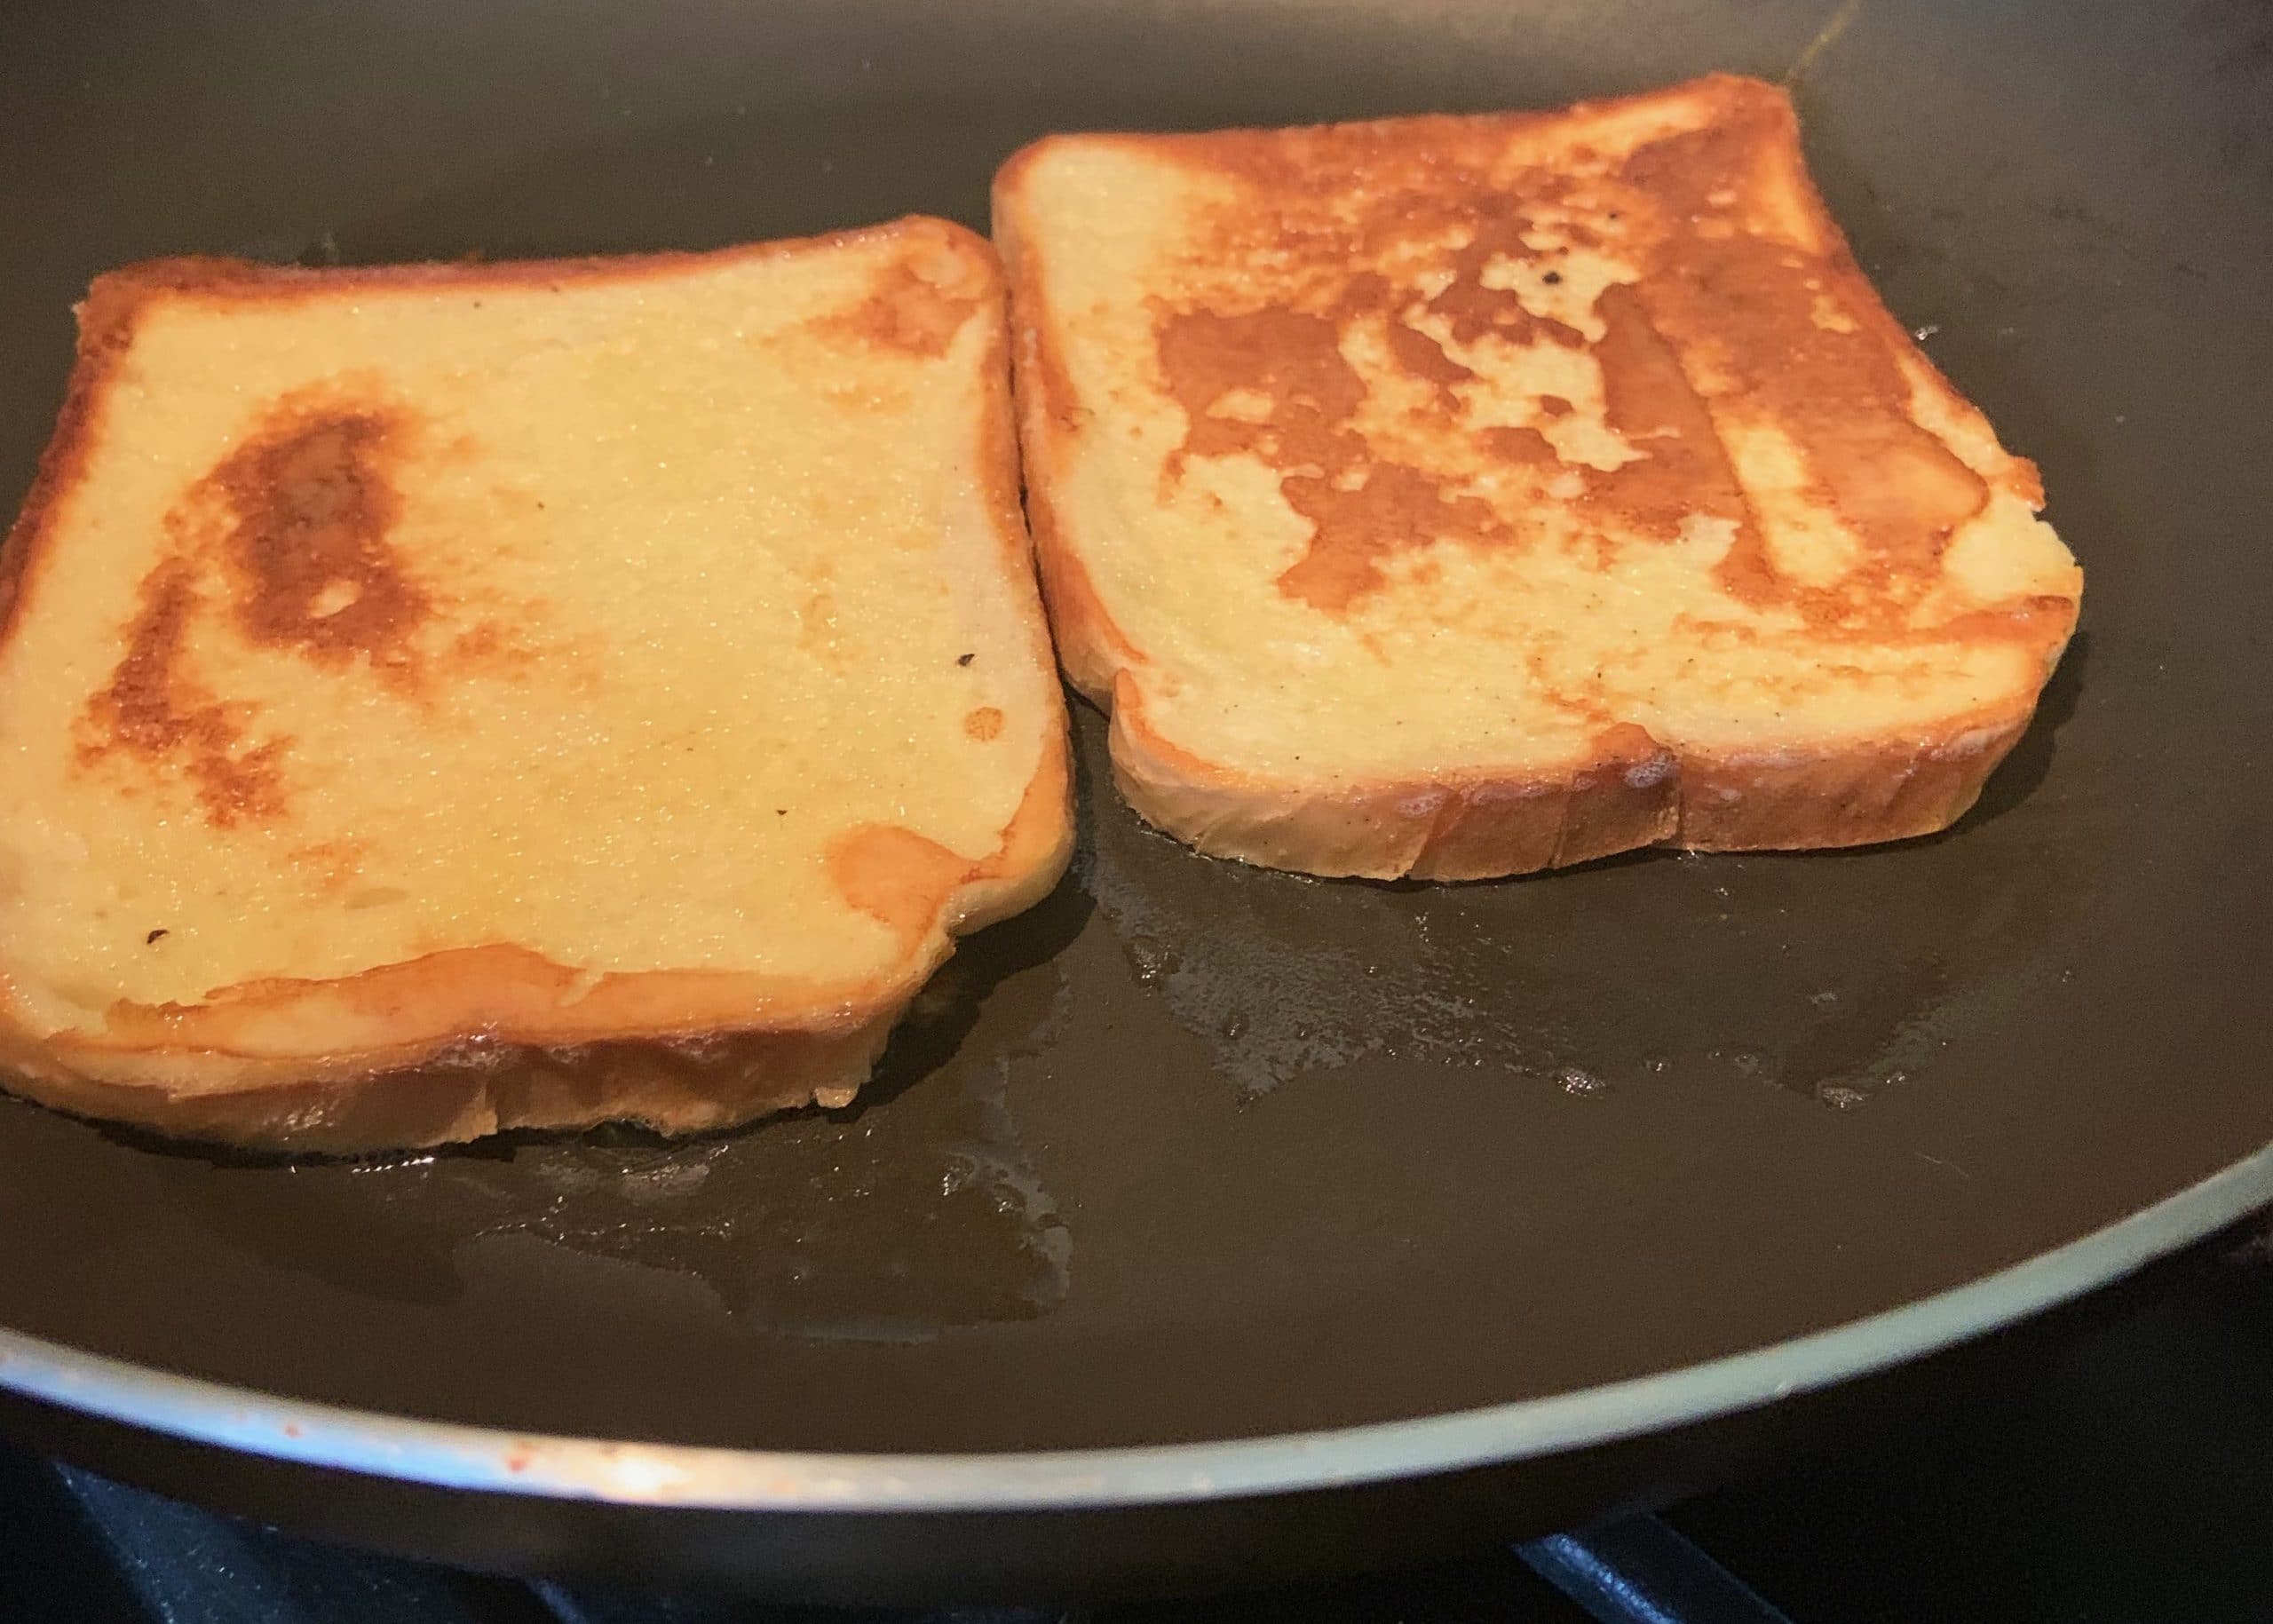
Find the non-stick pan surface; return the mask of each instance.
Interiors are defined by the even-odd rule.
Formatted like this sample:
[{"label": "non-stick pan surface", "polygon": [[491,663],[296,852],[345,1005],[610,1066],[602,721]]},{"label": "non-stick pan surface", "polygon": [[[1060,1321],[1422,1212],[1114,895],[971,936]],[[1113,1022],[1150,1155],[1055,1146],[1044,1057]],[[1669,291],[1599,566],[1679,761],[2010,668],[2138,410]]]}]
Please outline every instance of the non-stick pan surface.
[{"label": "non-stick pan surface", "polygon": [[[154,1143],[12,1103],[0,1107],[0,1326],[19,1335],[289,1399],[495,1430],[437,1454],[376,1423],[223,1405],[9,1343],[0,1383],[289,1457],[466,1483],[642,1501],[704,1497],[669,1451],[564,1485],[530,1436],[899,1456],[1208,1445],[1519,1405],[1722,1359],[1900,1308],[2079,1240],[2249,1157],[2272,1138],[2268,638],[2273,503],[2273,22],[2246,0],[2117,8],[2040,4],[1151,4],[1116,5],[655,3],[75,4],[12,5],[1,19],[0,487],[21,488],[60,396],[71,302],[95,270],[141,256],[204,250],[329,262],[707,246],[933,210],[981,226],[992,166],[1041,131],[1547,105],[1726,67],[1795,78],[1811,162],[1867,269],[1946,370],[2043,469],[2053,517],[2087,567],[2087,620],[2027,736],[1973,814],[1945,836],[1850,854],[1634,858],[1522,882],[1439,888],[1319,883],[1205,860],[1144,829],[1111,792],[1094,716],[1079,718],[1085,836],[1073,875],[1034,913],[968,943],[855,1108],[682,1144],[626,1136],[509,1140],[380,1163],[265,1163]],[[2263,1163],[2053,1271],[1978,1288],[1941,1327],[1786,1349],[1770,1388],[1659,1385],[1597,1429],[1642,1433],[1978,1328],[2109,1275],[2273,1193]],[[1028,1496],[1093,1503],[1298,1485],[1588,1440],[1509,1428],[1509,1409],[1381,1466],[1364,1433],[1290,1449],[1262,1480],[1204,1449],[1142,1483],[1072,1462]],[[985,1501],[985,1465],[926,1502],[923,1462],[743,1462],[741,1505],[861,1508]],[[190,1491],[223,1482],[145,1434],[107,1434],[105,1462]],[[926,1557],[948,1579],[1020,1533],[1010,1513]],[[368,1494],[311,1478],[311,1505]]]}]

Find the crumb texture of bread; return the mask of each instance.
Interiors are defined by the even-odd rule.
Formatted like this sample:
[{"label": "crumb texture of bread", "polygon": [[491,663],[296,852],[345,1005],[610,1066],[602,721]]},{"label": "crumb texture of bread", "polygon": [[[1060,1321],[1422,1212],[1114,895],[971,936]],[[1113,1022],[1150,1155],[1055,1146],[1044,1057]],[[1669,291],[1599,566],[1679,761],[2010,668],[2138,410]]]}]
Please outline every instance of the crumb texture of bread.
[{"label": "crumb texture of bread", "polygon": [[1717,75],[1653,93],[1540,114],[1426,117],[1289,130],[1048,138],[1010,160],[995,180],[995,233],[1010,276],[1029,515],[1062,662],[1074,684],[1113,712],[1113,755],[1121,791],[1149,820],[1208,852],[1323,875],[1461,879],[1525,872],[1660,842],[1702,849],[1845,845],[1936,831],[1961,814],[2022,730],[2076,622],[2081,572],[2039,511],[2039,478],[1925,358],[1862,276],[1807,175],[1789,99],[1770,84]]},{"label": "crumb texture of bread", "polygon": [[1063,709],[1018,506],[1000,268],[985,242],[946,222],[915,219],[836,236],[688,256],[312,272],[188,259],[126,268],[91,289],[68,402],[0,571],[0,1070],[52,1104],[205,1138],[333,1151],[403,1145],[627,1117],[673,1132],[852,1096],[903,1008],[962,931],[1024,908],[1054,884],[1072,844]]}]

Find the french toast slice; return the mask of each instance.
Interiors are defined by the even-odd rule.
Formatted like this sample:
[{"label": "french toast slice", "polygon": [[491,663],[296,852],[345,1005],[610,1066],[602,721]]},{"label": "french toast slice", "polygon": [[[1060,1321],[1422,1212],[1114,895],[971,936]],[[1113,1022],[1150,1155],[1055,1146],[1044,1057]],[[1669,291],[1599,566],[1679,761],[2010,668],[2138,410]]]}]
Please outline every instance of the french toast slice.
[{"label": "french toast slice", "polygon": [[1321,875],[1463,879],[1522,873],[1663,842],[1699,849],[1839,846],[1921,835],[1955,820],[2024,729],[2076,622],[2081,572],[2045,523],[2036,469],[2008,452],[1876,298],[1806,175],[1791,104],[1770,84],[1716,75],[1652,93],[1546,112],[1185,135],[1058,135],[1023,150],[996,176],[994,228],[1010,277],[1028,511],[1061,661],[1074,684],[1109,710],[1118,784],[1146,820],[1207,852]]},{"label": "french toast slice", "polygon": [[203,1139],[326,1152],[406,1146],[625,1118],[669,1133],[718,1127],[804,1103],[845,1104],[954,935],[1022,909],[1049,890],[1071,851],[1064,710],[1018,504],[1001,273],[988,244],[956,226],[921,218],[808,241],[628,259],[306,271],[204,259],[147,263],[99,279],[81,309],[80,355],[61,420],[0,567],[0,1072],[14,1089],[67,1109]]}]

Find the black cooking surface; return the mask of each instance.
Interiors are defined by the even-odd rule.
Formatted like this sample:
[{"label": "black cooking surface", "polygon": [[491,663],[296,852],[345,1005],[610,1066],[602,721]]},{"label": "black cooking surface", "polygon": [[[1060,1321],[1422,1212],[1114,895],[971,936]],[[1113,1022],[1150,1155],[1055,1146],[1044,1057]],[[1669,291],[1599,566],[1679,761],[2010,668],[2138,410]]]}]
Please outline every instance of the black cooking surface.
[{"label": "black cooking surface", "polygon": [[59,397],[70,303],[94,270],[139,256],[200,250],[323,260],[700,246],[930,209],[980,224],[986,176],[1012,145],[1045,130],[1548,104],[1728,67],[1799,78],[1810,155],[1865,266],[1954,379],[2044,471],[2055,519],[2087,567],[2086,623],[2031,732],[1973,816],[1946,837],[1856,854],[1628,860],[1536,881],[1443,889],[1324,883],[1206,861],[1144,831],[1103,785],[1096,718],[1081,723],[1088,838],[1074,875],[1042,908],[969,945],[858,1108],[670,1147],[630,1137],[511,1141],[377,1164],[258,1162],[163,1146],[19,1105],[0,1106],[0,1326],[283,1394],[509,1428],[741,1446],[883,1450],[1000,1449],[1213,1438],[1407,1416],[1562,1391],[1752,1347],[1904,1303],[2089,1232],[2273,1138],[2263,966],[2273,916],[2262,774],[2273,403],[2273,159],[2262,12],[2243,4],[2070,9],[2002,4],[1529,5],[518,4],[460,6],[13,5],[0,19],[0,99],[12,123],[0,247],[0,487],[20,488]]}]

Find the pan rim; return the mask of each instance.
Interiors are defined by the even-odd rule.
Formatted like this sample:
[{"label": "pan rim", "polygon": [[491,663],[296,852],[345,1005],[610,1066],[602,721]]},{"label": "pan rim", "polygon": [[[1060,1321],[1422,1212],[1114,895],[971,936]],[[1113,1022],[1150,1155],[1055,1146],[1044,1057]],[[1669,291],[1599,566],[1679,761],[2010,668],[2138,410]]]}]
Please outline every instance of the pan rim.
[{"label": "pan rim", "polygon": [[0,1327],[0,1388],[111,1422],[278,1461],[454,1490],[665,1508],[760,1512],[972,1512],[1089,1509],[1263,1496],[1426,1476],[1577,1450],[1765,1406],[1951,1347],[2105,1285],[2273,1201],[2273,1143],[2247,1157],[2102,1229],[1944,1291],[1800,1337],[1622,1382],[1483,1407],[1334,1430],[1185,1444],[991,1454],[892,1454],[779,1452],[529,1434],[464,1423],[433,1422],[265,1394],[115,1359]]}]

